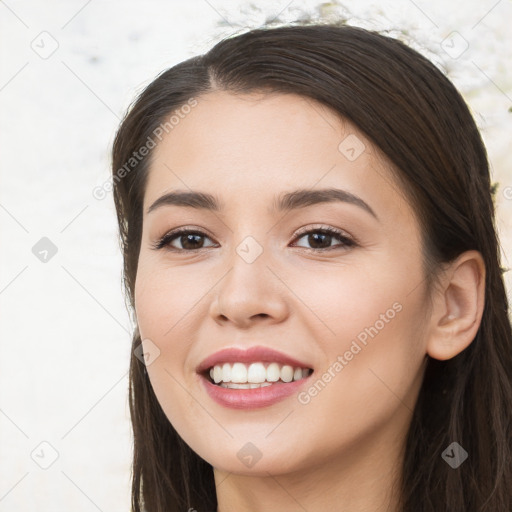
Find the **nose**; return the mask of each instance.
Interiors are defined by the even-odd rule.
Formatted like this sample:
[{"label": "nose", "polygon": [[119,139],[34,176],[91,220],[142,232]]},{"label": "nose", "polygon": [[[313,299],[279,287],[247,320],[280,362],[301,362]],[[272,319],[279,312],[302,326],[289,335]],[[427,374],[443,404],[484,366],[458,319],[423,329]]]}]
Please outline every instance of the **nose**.
[{"label": "nose", "polygon": [[231,323],[239,328],[246,329],[258,322],[266,322],[272,324],[282,322],[288,316],[289,311],[286,293],[286,288],[283,283],[276,275],[276,269],[271,269],[267,266],[268,262],[262,255],[255,260],[251,262],[236,254],[232,261],[231,267],[222,279],[216,288],[217,291],[210,306],[210,314],[215,321],[222,325]]}]

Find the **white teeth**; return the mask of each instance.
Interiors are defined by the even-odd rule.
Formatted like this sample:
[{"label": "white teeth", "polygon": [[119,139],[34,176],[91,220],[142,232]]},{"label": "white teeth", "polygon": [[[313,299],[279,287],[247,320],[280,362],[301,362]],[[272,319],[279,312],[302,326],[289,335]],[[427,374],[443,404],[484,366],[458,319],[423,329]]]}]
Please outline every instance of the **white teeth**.
[{"label": "white teeth", "polygon": [[222,381],[225,382],[230,382],[231,380],[231,366],[229,363],[225,363],[222,368]]},{"label": "white teeth", "polygon": [[280,378],[280,368],[278,364],[276,363],[271,363],[267,368],[267,381],[272,382],[277,382]]},{"label": "white teeth", "polygon": [[294,371],[293,367],[289,366],[290,365],[286,365],[282,367],[281,372],[281,379],[285,382],[291,382],[293,379]]},{"label": "white teeth", "polygon": [[253,363],[249,366],[247,380],[250,383],[260,383],[265,382],[267,376],[265,366],[261,363]]},{"label": "white teeth", "polygon": [[246,366],[242,363],[234,363],[231,370],[231,381],[234,383],[246,383],[247,381],[247,370]]},{"label": "white teeth", "polygon": [[215,366],[214,369],[214,373],[213,378],[215,383],[218,383],[222,381],[223,377],[223,372],[221,367],[219,366]]},{"label": "white teeth", "polygon": [[217,365],[210,369],[209,374],[213,382],[222,386],[237,389],[248,389],[270,385],[275,382],[281,381],[286,383],[299,380],[308,377],[310,373],[310,369],[306,368],[294,367],[273,362],[269,364],[258,362],[247,365],[243,363],[237,362],[232,364],[228,363]]}]

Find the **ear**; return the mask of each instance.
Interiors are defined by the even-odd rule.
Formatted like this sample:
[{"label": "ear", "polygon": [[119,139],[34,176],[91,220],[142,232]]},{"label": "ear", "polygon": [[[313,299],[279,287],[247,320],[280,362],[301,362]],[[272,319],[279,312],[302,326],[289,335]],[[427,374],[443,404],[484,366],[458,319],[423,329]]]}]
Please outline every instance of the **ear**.
[{"label": "ear", "polygon": [[427,342],[427,352],[430,357],[440,360],[451,359],[469,346],[474,339],[479,328],[484,308],[485,294],[485,264],[481,255],[478,251],[473,250],[465,252],[452,262],[444,272],[432,299],[433,303],[432,313],[428,323],[430,327]]}]

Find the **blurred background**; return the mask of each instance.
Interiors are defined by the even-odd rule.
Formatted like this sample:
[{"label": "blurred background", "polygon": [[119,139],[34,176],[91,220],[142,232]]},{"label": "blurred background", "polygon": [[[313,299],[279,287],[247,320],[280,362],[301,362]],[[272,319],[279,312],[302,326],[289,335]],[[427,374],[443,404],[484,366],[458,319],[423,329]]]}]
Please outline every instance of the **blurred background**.
[{"label": "blurred background", "polygon": [[[503,266],[509,268],[512,255],[512,65],[512,3],[508,0],[422,0],[321,2],[294,0],[259,2],[213,0],[163,1],[49,0],[45,2],[0,0],[0,230],[1,236],[0,309],[0,511],[113,512],[130,510],[131,433],[127,397],[127,378],[133,322],[125,306],[115,212],[110,192],[102,198],[92,192],[109,181],[110,149],[117,126],[133,98],[161,71],[191,56],[205,52],[221,38],[256,27],[305,20],[344,21],[349,24],[391,33],[429,57],[450,77],[468,102],[487,146],[496,192],[497,222],[502,245]],[[512,284],[511,272],[505,274],[509,296]]]}]

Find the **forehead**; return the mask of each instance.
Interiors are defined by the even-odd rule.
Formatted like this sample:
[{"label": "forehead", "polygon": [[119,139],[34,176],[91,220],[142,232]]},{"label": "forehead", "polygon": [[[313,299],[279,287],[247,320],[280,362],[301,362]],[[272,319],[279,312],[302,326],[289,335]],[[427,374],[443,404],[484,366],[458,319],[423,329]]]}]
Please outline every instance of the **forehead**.
[{"label": "forehead", "polygon": [[[158,155],[173,152],[174,157],[183,156],[192,143],[196,145],[194,154],[185,155],[189,161],[206,153],[213,154],[219,159],[224,157],[231,160],[237,158],[246,159],[257,154],[261,158],[271,153],[272,158],[279,160],[281,154],[288,160],[295,155],[297,159],[311,150],[318,153],[320,138],[325,138],[325,147],[332,145],[332,139],[342,137],[348,123],[327,107],[311,99],[294,94],[261,93],[235,94],[223,91],[216,91],[197,98],[197,104],[170,129],[154,152]],[[268,148],[262,155],[261,150],[264,148]],[[355,127],[350,127],[351,131],[355,131]]]},{"label": "forehead", "polygon": [[189,189],[214,192],[228,201],[242,203],[249,198],[267,198],[273,203],[276,193],[301,188],[318,188],[341,187],[349,191],[366,189],[366,195],[378,194],[392,203],[401,192],[393,177],[388,161],[354,125],[343,119],[329,108],[311,99],[293,94],[270,94],[266,93],[234,94],[222,91],[217,91],[197,98],[197,104],[172,127],[153,151],[144,202],[144,210],[164,193],[176,189]]}]

